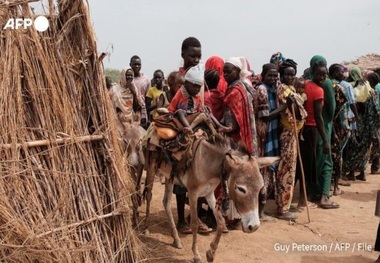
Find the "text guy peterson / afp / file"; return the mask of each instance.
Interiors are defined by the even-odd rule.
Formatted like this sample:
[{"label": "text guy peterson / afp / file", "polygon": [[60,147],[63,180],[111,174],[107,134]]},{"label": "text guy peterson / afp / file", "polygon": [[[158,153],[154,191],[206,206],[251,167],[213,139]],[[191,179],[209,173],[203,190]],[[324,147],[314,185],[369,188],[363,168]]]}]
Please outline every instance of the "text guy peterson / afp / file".
[{"label": "text guy peterson / afp / file", "polygon": [[279,252],[287,253],[294,252],[361,252],[359,251],[366,252],[370,252],[373,250],[373,246],[370,244],[362,242],[352,243],[348,243],[340,242],[325,244],[309,244],[297,243],[293,242],[295,243],[285,244],[275,243],[273,247],[274,251]]}]

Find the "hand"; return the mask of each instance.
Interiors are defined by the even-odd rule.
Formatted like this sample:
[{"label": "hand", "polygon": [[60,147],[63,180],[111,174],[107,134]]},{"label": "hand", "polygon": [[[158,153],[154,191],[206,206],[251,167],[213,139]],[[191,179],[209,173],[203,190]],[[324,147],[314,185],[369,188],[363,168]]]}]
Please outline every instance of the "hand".
[{"label": "hand", "polygon": [[183,130],[184,133],[189,134],[193,134],[193,129],[192,131],[191,127],[184,127]]},{"label": "hand", "polygon": [[322,147],[323,145],[323,152],[324,154],[328,154],[330,151],[330,146],[328,142],[326,141],[324,141]]},{"label": "hand", "polygon": [[128,82],[127,80],[127,86],[126,84],[127,88],[129,88],[131,90],[132,94],[136,95],[136,86],[132,83],[134,82],[130,81]]},{"label": "hand", "polygon": [[295,99],[294,100],[294,96],[290,95],[289,95],[286,100],[286,104],[289,106],[293,103]]},{"label": "hand", "polygon": [[352,117],[354,118],[350,118],[349,121],[348,119],[349,123],[353,123],[357,122],[357,118],[356,117]]}]

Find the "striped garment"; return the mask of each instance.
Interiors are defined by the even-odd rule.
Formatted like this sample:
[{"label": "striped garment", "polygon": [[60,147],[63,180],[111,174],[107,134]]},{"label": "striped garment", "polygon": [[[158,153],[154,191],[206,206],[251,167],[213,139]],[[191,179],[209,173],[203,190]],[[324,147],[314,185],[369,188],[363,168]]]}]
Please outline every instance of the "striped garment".
[{"label": "striped garment", "polygon": [[[267,134],[264,153],[264,156],[279,156],[280,152],[279,151],[279,118],[275,118],[267,122],[268,123]],[[269,112],[271,112],[277,108],[276,98],[277,88],[266,85],[265,85],[267,89],[268,97]],[[275,171],[277,170],[278,164],[277,164],[270,166],[270,170]]]}]

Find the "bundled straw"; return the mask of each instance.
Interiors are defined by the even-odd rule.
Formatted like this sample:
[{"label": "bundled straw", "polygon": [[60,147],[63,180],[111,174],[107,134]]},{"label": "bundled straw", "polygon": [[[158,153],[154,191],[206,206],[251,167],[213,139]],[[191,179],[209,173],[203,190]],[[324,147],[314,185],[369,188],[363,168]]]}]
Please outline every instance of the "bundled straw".
[{"label": "bundled straw", "polygon": [[[56,6],[49,0],[49,30],[38,33],[34,28],[11,30],[1,30],[0,41],[0,262],[135,262],[141,259],[140,244],[133,231],[130,218],[131,212],[129,208],[133,187],[125,161],[117,141],[113,116],[108,100],[101,66],[97,56],[95,39],[86,3],[81,0],[59,0]],[[0,1],[0,13],[1,29],[9,18],[34,16],[28,4],[31,0]]]}]

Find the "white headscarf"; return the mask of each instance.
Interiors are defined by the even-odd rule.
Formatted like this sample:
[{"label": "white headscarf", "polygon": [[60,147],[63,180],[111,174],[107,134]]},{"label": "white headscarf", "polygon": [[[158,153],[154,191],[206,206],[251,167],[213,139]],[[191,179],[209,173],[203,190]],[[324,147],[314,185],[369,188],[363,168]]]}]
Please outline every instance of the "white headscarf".
[{"label": "white headscarf", "polygon": [[245,79],[252,74],[249,70],[248,72],[248,64],[246,58],[242,57],[229,57],[225,62],[225,63],[229,63],[240,69],[240,79]]},{"label": "white headscarf", "polygon": [[194,66],[187,70],[186,74],[185,75],[185,80],[198,85],[203,86],[204,82],[204,72],[203,65],[199,64],[195,66]]}]

